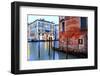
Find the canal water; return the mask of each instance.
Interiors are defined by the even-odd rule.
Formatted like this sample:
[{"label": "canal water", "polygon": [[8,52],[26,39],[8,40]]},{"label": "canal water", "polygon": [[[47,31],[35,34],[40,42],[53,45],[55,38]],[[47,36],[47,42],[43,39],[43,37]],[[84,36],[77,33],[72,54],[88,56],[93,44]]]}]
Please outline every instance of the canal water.
[{"label": "canal water", "polygon": [[56,51],[51,48],[53,47],[58,48],[59,46],[59,42],[57,41],[50,41],[52,42],[47,41],[43,42],[45,41],[42,41],[38,42],[28,42],[28,53],[27,51],[28,55],[28,61],[39,60],[53,60],[66,59],[73,59],[78,58],[72,55],[69,55],[65,53],[57,51],[56,49]]}]

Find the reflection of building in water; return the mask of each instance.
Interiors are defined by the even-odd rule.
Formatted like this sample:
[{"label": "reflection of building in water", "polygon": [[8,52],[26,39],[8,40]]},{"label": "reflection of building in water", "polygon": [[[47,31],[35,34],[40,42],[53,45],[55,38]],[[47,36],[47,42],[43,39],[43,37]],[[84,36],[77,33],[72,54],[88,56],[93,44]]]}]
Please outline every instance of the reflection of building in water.
[{"label": "reflection of building in water", "polygon": [[43,19],[38,19],[33,22],[29,24],[28,25],[28,39],[33,40],[54,40],[55,36],[54,37],[55,34],[54,33],[55,29],[54,31],[55,25],[53,22],[47,21]]},{"label": "reflection of building in water", "polygon": [[87,52],[87,18],[86,17],[82,17],[68,16],[60,16],[59,19],[59,46],[61,50],[68,52],[68,51],[83,52]]},{"label": "reflection of building in water", "polygon": [[58,40],[59,38],[59,26],[60,25],[56,24],[54,26],[54,33],[53,31],[54,35],[55,40]]}]

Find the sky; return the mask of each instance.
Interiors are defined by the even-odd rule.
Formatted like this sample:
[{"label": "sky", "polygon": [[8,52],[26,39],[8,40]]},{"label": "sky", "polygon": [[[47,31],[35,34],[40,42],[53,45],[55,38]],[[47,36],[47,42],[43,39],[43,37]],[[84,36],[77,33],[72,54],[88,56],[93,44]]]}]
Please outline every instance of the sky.
[{"label": "sky", "polygon": [[47,21],[54,22],[55,24],[59,24],[59,16],[49,16],[37,15],[28,15],[28,23],[30,23],[36,20],[37,19],[41,19],[39,18],[44,19]]}]

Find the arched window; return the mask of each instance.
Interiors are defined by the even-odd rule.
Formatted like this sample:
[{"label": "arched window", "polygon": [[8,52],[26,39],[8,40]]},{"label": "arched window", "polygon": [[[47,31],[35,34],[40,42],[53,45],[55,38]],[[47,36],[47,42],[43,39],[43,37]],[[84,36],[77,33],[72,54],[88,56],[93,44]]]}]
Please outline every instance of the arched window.
[{"label": "arched window", "polygon": [[65,25],[63,21],[62,24],[62,32],[66,31],[65,30],[64,25]]}]

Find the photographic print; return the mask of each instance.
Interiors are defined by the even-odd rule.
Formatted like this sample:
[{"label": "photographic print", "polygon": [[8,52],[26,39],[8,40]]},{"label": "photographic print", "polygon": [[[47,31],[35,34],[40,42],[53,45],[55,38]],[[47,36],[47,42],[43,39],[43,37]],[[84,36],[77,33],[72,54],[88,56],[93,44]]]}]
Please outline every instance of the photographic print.
[{"label": "photographic print", "polygon": [[95,6],[89,6],[73,5],[53,4],[45,3],[41,3],[21,2],[16,2],[16,1],[11,3],[11,73],[16,74],[36,73],[50,72],[69,71],[80,70],[97,69],[97,7]]},{"label": "photographic print", "polygon": [[86,58],[88,57],[87,52],[88,54],[87,45],[88,47],[87,40],[88,40],[87,35],[87,24],[88,18],[86,17],[70,16],[48,16],[29,14],[28,16],[27,14],[28,20],[27,24],[28,30],[27,28],[28,39],[27,37],[28,45],[28,51],[27,49],[28,56],[27,60],[29,61],[40,60],[52,60],[69,59],[73,59]]}]

